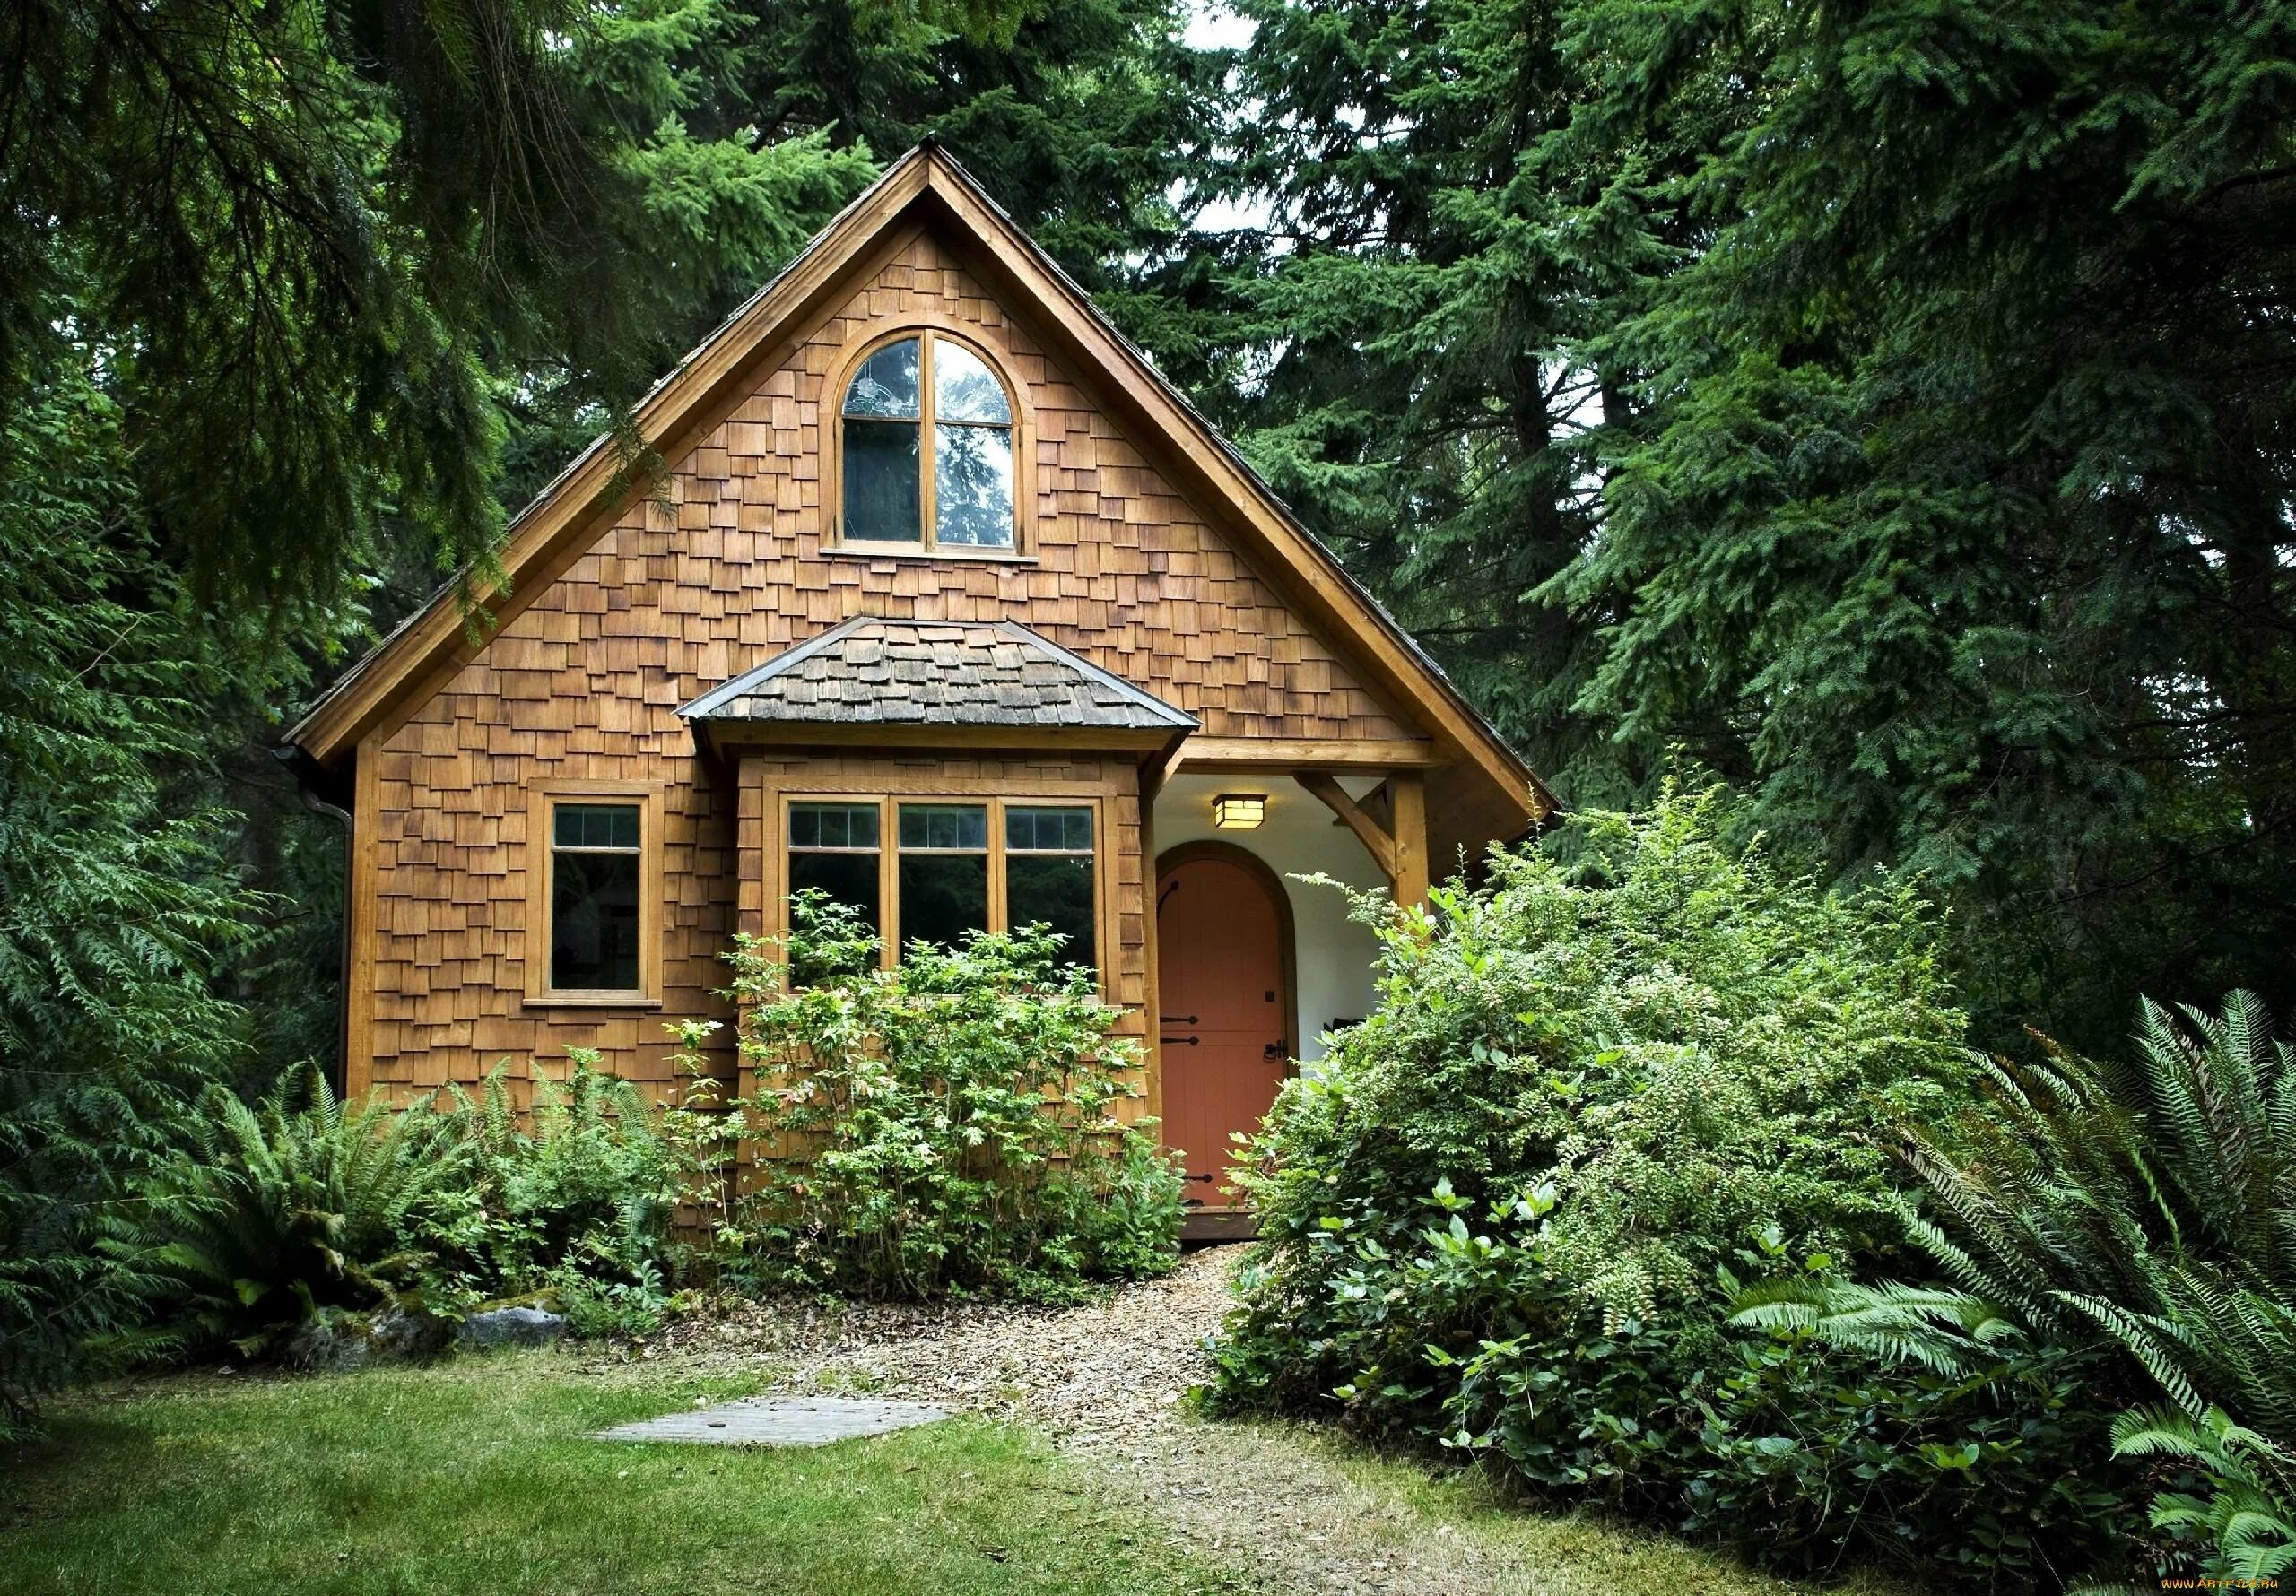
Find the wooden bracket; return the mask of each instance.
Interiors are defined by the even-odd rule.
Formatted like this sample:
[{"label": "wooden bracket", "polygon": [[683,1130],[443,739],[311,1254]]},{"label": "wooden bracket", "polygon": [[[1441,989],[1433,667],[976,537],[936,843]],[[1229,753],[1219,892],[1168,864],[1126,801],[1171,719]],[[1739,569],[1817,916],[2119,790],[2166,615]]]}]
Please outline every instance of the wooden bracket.
[{"label": "wooden bracket", "polygon": [[1395,773],[1386,785],[1394,829],[1386,828],[1348,794],[1328,772],[1303,770],[1295,776],[1300,786],[1328,807],[1358,837],[1387,878],[1394,900],[1400,906],[1423,902],[1429,888],[1423,778],[1417,771]]},{"label": "wooden bracket", "polygon": [[1352,830],[1392,882],[1396,873],[1395,839],[1346,793],[1335,777],[1323,771],[1300,772],[1296,778],[1301,786],[1332,810],[1340,821]]}]

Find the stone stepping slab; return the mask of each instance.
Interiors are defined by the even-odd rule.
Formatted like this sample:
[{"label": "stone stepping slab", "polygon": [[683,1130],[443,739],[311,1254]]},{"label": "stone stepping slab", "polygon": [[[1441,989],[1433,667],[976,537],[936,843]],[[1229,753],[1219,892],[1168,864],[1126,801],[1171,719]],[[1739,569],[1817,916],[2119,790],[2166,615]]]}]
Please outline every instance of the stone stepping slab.
[{"label": "stone stepping slab", "polygon": [[920,1403],[823,1397],[790,1399],[751,1398],[710,1407],[683,1410],[596,1432],[594,1438],[619,1441],[776,1446],[818,1446],[846,1439],[881,1435],[950,1418],[947,1410]]}]

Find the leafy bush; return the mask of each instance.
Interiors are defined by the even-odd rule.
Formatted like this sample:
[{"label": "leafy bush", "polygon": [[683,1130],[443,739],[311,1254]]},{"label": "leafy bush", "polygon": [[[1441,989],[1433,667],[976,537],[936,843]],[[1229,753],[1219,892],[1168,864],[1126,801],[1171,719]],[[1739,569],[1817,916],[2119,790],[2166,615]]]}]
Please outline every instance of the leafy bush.
[{"label": "leafy bush", "polygon": [[2155,1499],[2154,1527],[2200,1540],[2208,1574],[2268,1582],[2296,1567],[2296,1063],[2253,997],[2234,993],[2219,1018],[2187,1009],[2189,1032],[2157,1004],[2144,1004],[2136,1066],[2080,1059],[2056,1050],[2031,1068],[1995,1064],[1987,1099],[1940,1123],[1910,1127],[1904,1155],[1929,1194],[1936,1219],[1901,1202],[1908,1236],[1950,1284],[1926,1288],[1825,1279],[1751,1288],[1739,1302],[1741,1321],[1818,1333],[1836,1342],[1954,1375],[1997,1357],[2002,1347],[2118,1348],[2126,1362],[2093,1401],[2130,1393],[2141,1371],[2169,1400],[2125,1413],[2113,1430],[2116,1451],[2194,1470],[2206,1496],[2173,1488]]},{"label": "leafy bush", "polygon": [[1890,1126],[1965,1101],[1975,1077],[1935,956],[1935,928],[1909,886],[1832,893],[1721,841],[1729,813],[1720,794],[1670,791],[1648,814],[1585,816],[1573,837],[1493,854],[1488,889],[1440,888],[1425,913],[1364,904],[1384,943],[1376,1012],[1339,1037],[1321,1072],[1289,1084],[1253,1154],[1264,1245],[1218,1351],[1216,1400],[1229,1406],[1338,1404],[1357,1426],[1488,1453],[1526,1486],[1652,1514],[1806,1568],[1850,1554],[1963,1562],[1978,1583],[2066,1568],[2106,1541],[2122,1495],[2089,1469],[2107,1450],[2103,1419],[2083,1417],[2079,1367],[2049,1355],[2000,1360],[1979,1379],[1899,1380],[1875,1357],[1806,1340],[1780,1345],[1720,1323],[1738,1276],[1823,1271],[1840,1260],[1887,1256],[1897,1239]]},{"label": "leafy bush", "polygon": [[416,1289],[472,1176],[469,1148],[452,1122],[423,1106],[394,1110],[378,1094],[355,1105],[337,1098],[316,1067],[303,1076],[301,1106],[292,1106],[285,1089],[254,1107],[219,1088],[210,1090],[190,1128],[191,1144],[149,1181],[145,1245],[169,1284],[175,1340],[190,1350],[227,1347],[248,1357],[278,1352],[307,1321],[326,1309],[366,1309]]},{"label": "leafy bush", "polygon": [[[875,937],[852,911],[812,893],[796,899],[787,948],[744,938],[734,954],[735,994],[747,1007],[739,1048],[765,1082],[750,1106],[748,1127],[771,1154],[739,1221],[752,1271],[766,1279],[874,1293],[925,1296],[958,1288],[1063,1296],[1090,1279],[1158,1275],[1175,1262],[1182,1195],[1177,1171],[1144,1135],[1115,1117],[1118,1102],[1139,1096],[1137,1046],[1113,1033],[1122,1012],[1100,1002],[1090,971],[1056,964],[1059,938],[1043,927],[971,937],[957,950],[912,942],[893,971],[877,969]],[[805,971],[807,984],[787,989],[791,967]]]}]

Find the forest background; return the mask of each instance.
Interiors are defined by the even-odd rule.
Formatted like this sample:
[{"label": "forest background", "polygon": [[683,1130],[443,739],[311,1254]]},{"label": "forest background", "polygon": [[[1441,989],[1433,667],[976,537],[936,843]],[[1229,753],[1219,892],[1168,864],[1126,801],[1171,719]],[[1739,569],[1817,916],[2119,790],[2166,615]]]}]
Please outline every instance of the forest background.
[{"label": "forest background", "polygon": [[2206,1003],[2236,986],[2296,1011],[2296,25],[2282,5],[2059,1],[1244,0],[1214,14],[1155,0],[22,0],[0,32],[0,1213],[7,1256],[65,1270],[103,1196],[186,1094],[215,1079],[255,1090],[300,1058],[335,1056],[343,837],[270,752],[298,709],[439,585],[485,576],[508,516],[905,148],[935,132],[1397,615],[1570,805],[1632,804],[1683,762],[1728,780],[1779,853],[1843,881],[1911,871],[1951,913],[1952,967],[1984,1045],[2032,1025],[2085,1047],[2126,1035],[2139,994]]}]

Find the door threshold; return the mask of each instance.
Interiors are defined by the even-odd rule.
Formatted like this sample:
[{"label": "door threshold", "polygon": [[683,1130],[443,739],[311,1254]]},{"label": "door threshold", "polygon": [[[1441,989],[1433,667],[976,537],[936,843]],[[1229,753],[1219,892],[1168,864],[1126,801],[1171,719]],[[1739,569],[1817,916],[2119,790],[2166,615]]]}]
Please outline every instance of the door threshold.
[{"label": "door threshold", "polygon": [[1198,1244],[1248,1241],[1257,1237],[1257,1215],[1248,1210],[1195,1210],[1185,1213],[1180,1234],[1182,1244]]}]

